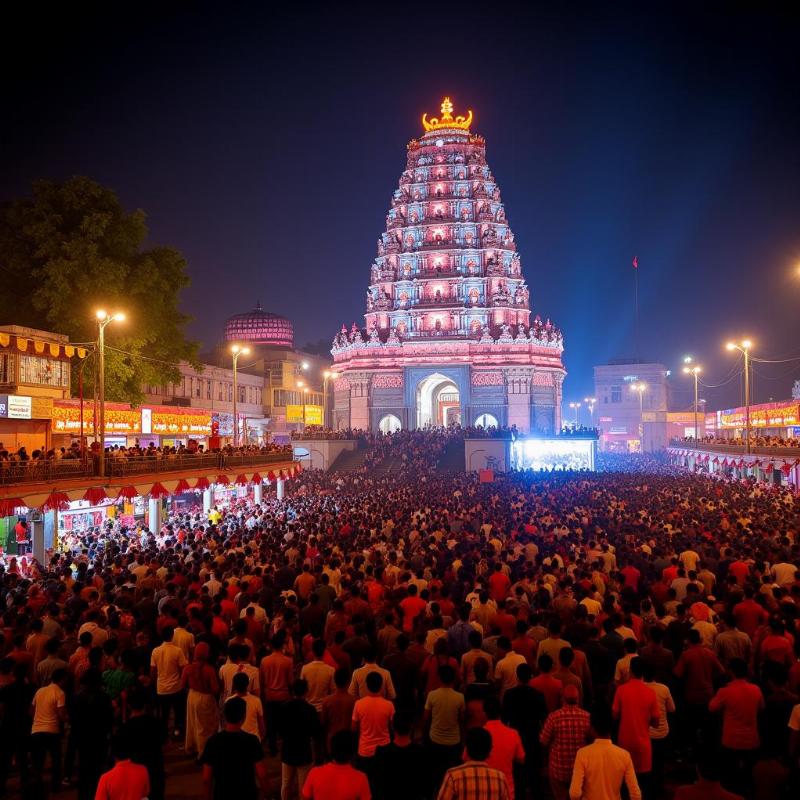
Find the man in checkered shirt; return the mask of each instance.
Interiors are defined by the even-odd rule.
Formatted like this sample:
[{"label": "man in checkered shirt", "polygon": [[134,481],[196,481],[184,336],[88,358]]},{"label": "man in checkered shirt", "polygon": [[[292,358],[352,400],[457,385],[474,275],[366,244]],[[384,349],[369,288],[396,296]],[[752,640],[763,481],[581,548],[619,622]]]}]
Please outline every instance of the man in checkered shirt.
[{"label": "man in checkered shirt", "polygon": [[540,743],[550,747],[548,763],[548,773],[554,800],[568,800],[570,783],[577,751],[587,744],[587,739],[590,728],[590,714],[578,706],[579,693],[575,685],[567,685],[563,691],[563,704],[561,708],[549,714],[545,721],[540,737]]},{"label": "man in checkered shirt", "polygon": [[447,771],[438,794],[438,800],[512,800],[506,778],[503,772],[488,766],[486,762],[492,748],[492,739],[490,733],[483,728],[477,727],[469,730],[466,736],[466,747],[468,758],[466,762]]}]

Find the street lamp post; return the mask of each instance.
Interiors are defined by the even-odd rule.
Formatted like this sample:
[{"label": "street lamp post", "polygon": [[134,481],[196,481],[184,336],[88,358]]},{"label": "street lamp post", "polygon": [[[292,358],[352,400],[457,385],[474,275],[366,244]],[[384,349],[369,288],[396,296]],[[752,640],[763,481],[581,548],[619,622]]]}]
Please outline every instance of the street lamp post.
[{"label": "street lamp post", "polygon": [[698,414],[699,408],[698,389],[699,375],[703,369],[699,365],[689,366],[694,361],[690,355],[684,358],[685,365],[683,369],[684,374],[689,374],[693,375],[694,381],[694,434],[695,444],[698,440]]},{"label": "street lamp post", "polygon": [[233,440],[234,448],[238,447],[238,423],[237,412],[238,390],[238,379],[237,374],[238,360],[241,355],[246,355],[250,353],[249,347],[241,347],[238,343],[231,346],[233,366]]},{"label": "street lamp post", "polygon": [[339,375],[335,371],[325,370],[323,373],[323,428],[327,429],[329,427],[328,414],[328,393],[327,395],[328,380],[331,378],[335,379]]},{"label": "street lamp post", "polygon": [[751,447],[750,440],[750,392],[749,369],[749,352],[752,346],[752,342],[748,339],[744,339],[738,344],[731,342],[726,343],[726,349],[729,351],[737,350],[744,355],[745,398],[745,429],[746,433],[745,444],[745,451],[749,456]]},{"label": "street lamp post", "polygon": [[591,427],[594,428],[593,417],[594,408],[596,403],[596,398],[592,397],[585,397],[583,401],[587,404],[590,413]]},{"label": "street lamp post", "polygon": [[638,392],[640,411],[639,431],[640,445],[640,452],[644,452],[643,431],[643,395],[647,388],[647,384],[644,382],[636,382],[631,385],[632,391]]},{"label": "street lamp post", "polygon": [[575,411],[575,418],[574,423],[575,429],[577,429],[579,420],[578,418],[579,408],[581,407],[581,403],[577,402],[570,402],[569,407]]},{"label": "street lamp post", "polygon": [[[105,310],[97,310],[96,315],[98,330],[97,350],[98,356],[98,386],[99,402],[99,447],[98,470],[100,478],[105,476],[105,387],[104,365],[105,327],[114,320],[123,322],[126,316],[121,311],[110,315]],[[98,431],[94,431],[97,437]]]}]

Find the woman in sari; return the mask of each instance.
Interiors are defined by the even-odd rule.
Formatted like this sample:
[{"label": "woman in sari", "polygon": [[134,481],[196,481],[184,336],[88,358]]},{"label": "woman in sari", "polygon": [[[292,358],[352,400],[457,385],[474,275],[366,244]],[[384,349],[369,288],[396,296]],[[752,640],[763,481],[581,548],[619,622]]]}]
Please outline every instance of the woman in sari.
[{"label": "woman in sari", "polygon": [[209,655],[209,645],[201,641],[195,648],[192,663],[183,668],[182,686],[188,689],[186,720],[185,750],[187,754],[195,754],[199,757],[203,752],[207,739],[218,730],[218,706],[217,699],[220,689],[219,680],[213,667],[208,663]]}]

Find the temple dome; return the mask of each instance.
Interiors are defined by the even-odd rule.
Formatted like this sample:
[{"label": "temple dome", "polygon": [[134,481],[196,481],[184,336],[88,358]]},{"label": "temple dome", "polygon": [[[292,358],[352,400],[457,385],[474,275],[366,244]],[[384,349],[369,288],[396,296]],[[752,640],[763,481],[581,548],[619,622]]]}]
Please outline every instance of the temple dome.
[{"label": "temple dome", "polygon": [[246,342],[254,344],[281,347],[293,347],[293,325],[289,320],[279,315],[264,311],[259,301],[252,311],[231,316],[226,322],[224,337],[226,341]]}]

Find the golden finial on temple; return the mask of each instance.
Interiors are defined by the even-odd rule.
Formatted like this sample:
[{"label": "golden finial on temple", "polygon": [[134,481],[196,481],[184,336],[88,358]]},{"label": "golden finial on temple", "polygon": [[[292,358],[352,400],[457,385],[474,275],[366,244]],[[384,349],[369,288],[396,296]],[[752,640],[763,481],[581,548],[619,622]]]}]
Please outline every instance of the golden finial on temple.
[{"label": "golden finial on temple", "polygon": [[449,96],[443,98],[441,106],[441,117],[428,119],[427,114],[423,114],[422,119],[423,126],[426,131],[430,131],[447,128],[450,129],[459,129],[468,131],[473,118],[473,113],[469,109],[466,117],[462,115],[454,117],[452,115],[453,105]]}]

